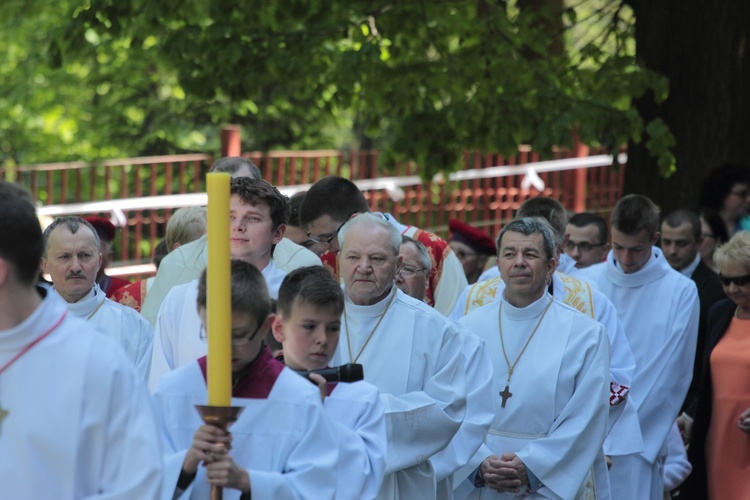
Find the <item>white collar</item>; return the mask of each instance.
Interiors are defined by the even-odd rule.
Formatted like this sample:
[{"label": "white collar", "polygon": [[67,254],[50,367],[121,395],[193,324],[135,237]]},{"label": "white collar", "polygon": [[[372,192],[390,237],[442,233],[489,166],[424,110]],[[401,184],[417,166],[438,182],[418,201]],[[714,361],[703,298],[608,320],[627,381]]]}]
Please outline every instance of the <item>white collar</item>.
[{"label": "white collar", "polygon": [[352,317],[377,317],[384,313],[386,309],[392,301],[391,298],[393,295],[398,293],[398,288],[393,284],[389,293],[377,303],[370,305],[358,305],[351,301],[347,293],[345,293],[345,313]]}]

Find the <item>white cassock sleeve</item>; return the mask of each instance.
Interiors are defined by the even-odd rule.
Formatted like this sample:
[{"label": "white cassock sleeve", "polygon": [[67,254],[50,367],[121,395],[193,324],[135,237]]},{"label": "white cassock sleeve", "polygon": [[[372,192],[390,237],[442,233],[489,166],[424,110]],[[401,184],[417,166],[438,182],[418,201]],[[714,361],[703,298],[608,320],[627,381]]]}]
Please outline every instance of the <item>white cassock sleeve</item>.
[{"label": "white cassock sleeve", "polygon": [[152,361],[148,385],[150,392],[155,391],[161,377],[175,369],[174,360],[175,347],[173,344],[173,332],[177,331],[177,323],[180,317],[178,312],[182,307],[182,300],[170,300],[170,293],[167,296],[161,305],[156,323],[153,347]]},{"label": "white cassock sleeve", "polygon": [[386,415],[388,446],[386,474],[417,465],[420,460],[424,461],[445,447],[454,436],[464,418],[466,410],[466,375],[458,336],[455,331],[443,333],[442,344],[434,367],[436,371],[423,380],[422,390],[412,391],[398,396],[391,394],[381,393]]},{"label": "white cassock sleeve", "polygon": [[377,497],[385,473],[386,434],[385,415],[378,388],[366,382],[349,383],[338,383],[332,394],[325,399],[324,406],[325,412],[335,424],[335,430],[340,442],[336,495],[336,499],[371,499]]},{"label": "white cassock sleeve", "polygon": [[492,400],[492,382],[493,372],[491,360],[482,340],[469,331],[460,326],[461,345],[463,357],[467,372],[467,408],[465,417],[459,429],[447,447],[431,458],[437,481],[441,481],[452,475],[468,462],[479,448],[483,442],[494,416],[494,410]]},{"label": "white cassock sleeve", "polygon": [[651,357],[652,363],[640,370],[648,374],[639,379],[644,383],[637,388],[640,404],[636,409],[641,423],[646,458],[652,464],[658,455],[680,410],[691,381],[696,345],[699,317],[699,301],[695,284],[690,280],[690,286],[681,287],[680,293],[673,301],[675,305],[669,313],[671,321],[669,330],[664,333],[666,340],[660,344],[661,348]]},{"label": "white cassock sleeve", "polygon": [[449,315],[456,305],[460,293],[468,284],[463,268],[455,253],[451,251],[445,253],[442,265],[442,273],[439,279],[434,295],[434,308],[445,316]]},{"label": "white cassock sleeve", "polygon": [[[91,499],[127,500],[137,498],[156,498],[161,484],[162,466],[161,450],[155,416],[143,380],[138,377],[128,361],[116,359],[105,350],[100,348],[89,354],[91,372],[86,380],[80,426],[83,431],[81,438],[81,453],[77,458],[78,464],[97,464],[98,473],[81,480],[98,484],[98,488],[90,487],[89,491],[100,491],[84,498]],[[110,378],[102,376],[114,372]]]},{"label": "white cassock sleeve", "polygon": [[664,491],[667,492],[676,488],[682,484],[688,476],[692,470],[692,466],[688,460],[684,444],[678,428],[675,422],[670,431],[667,441],[664,460],[663,473]]},{"label": "white cassock sleeve", "polygon": [[137,319],[136,325],[133,325],[133,330],[137,332],[138,343],[136,361],[135,366],[136,370],[144,383],[148,382],[150,375],[150,371],[152,363],[152,355],[154,339],[154,332],[150,324],[139,315]]}]

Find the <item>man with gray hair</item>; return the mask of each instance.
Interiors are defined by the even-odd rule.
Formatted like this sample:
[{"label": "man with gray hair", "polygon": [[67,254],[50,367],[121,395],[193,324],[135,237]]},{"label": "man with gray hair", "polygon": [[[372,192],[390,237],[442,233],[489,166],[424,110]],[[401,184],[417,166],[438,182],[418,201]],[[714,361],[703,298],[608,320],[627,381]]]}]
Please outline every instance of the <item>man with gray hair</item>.
[{"label": "man with gray hair", "polygon": [[458,321],[484,340],[492,360],[494,371],[493,387],[495,415],[484,444],[463,471],[467,479],[455,491],[457,498],[499,497],[502,493],[533,494],[553,498],[581,498],[587,493],[593,493],[593,481],[589,473],[601,450],[607,431],[607,411],[609,404],[609,344],[604,327],[593,319],[552,298],[547,289],[557,264],[554,235],[546,221],[535,218],[513,220],[501,230],[498,239],[498,266],[505,285],[501,300],[483,306]]},{"label": "man with gray hair", "polygon": [[422,243],[407,236],[402,236],[402,242],[399,252],[402,262],[396,274],[395,281],[396,285],[406,294],[419,300],[424,301],[427,289],[429,285],[429,279],[432,268],[432,263],[428,252],[426,248]]},{"label": "man with gray hair", "polygon": [[88,222],[78,216],[66,216],[56,219],[43,232],[44,252],[41,262],[43,271],[49,274],[53,285],[50,294],[62,298],[71,314],[88,322],[103,334],[120,344],[145,382],[149,376],[154,333],[150,325],[134,310],[108,299],[95,281],[98,270],[102,262],[101,248],[96,231]]},{"label": "man with gray hair", "polygon": [[339,345],[333,364],[358,363],[363,365],[367,381],[379,388],[386,412],[388,447],[386,461],[386,474],[377,498],[436,498],[434,473],[429,458],[447,446],[460,426],[466,411],[467,384],[457,327],[428,305],[403,293],[394,284],[395,275],[402,261],[398,251],[402,241],[401,234],[390,223],[369,213],[362,213],[348,220],[337,234],[341,249],[339,261],[346,299]]}]

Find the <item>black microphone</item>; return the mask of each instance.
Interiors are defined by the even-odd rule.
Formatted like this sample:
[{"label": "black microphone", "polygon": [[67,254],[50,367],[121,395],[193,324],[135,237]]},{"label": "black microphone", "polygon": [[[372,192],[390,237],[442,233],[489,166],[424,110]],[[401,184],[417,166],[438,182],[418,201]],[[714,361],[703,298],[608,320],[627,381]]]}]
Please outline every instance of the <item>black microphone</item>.
[{"label": "black microphone", "polygon": [[299,374],[306,377],[313,373],[321,375],[328,383],[343,382],[354,382],[363,380],[363,366],[360,364],[354,364],[351,363],[341,366],[309,371],[298,371]]}]

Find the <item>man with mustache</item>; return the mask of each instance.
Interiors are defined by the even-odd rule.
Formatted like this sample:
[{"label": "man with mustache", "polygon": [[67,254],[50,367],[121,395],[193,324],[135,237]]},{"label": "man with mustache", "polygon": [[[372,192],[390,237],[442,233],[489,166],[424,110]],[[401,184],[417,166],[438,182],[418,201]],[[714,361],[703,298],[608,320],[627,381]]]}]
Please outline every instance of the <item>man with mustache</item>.
[{"label": "man with mustache", "polygon": [[47,227],[43,234],[44,244],[44,252],[41,263],[43,271],[49,274],[53,285],[50,295],[57,295],[64,300],[70,313],[90,323],[103,334],[120,344],[144,381],[148,379],[151,363],[151,357],[154,335],[150,324],[139,315],[135,310],[107,299],[104,293],[95,282],[98,270],[102,263],[101,248],[98,235],[90,223],[77,216],[65,216],[57,219]]}]

